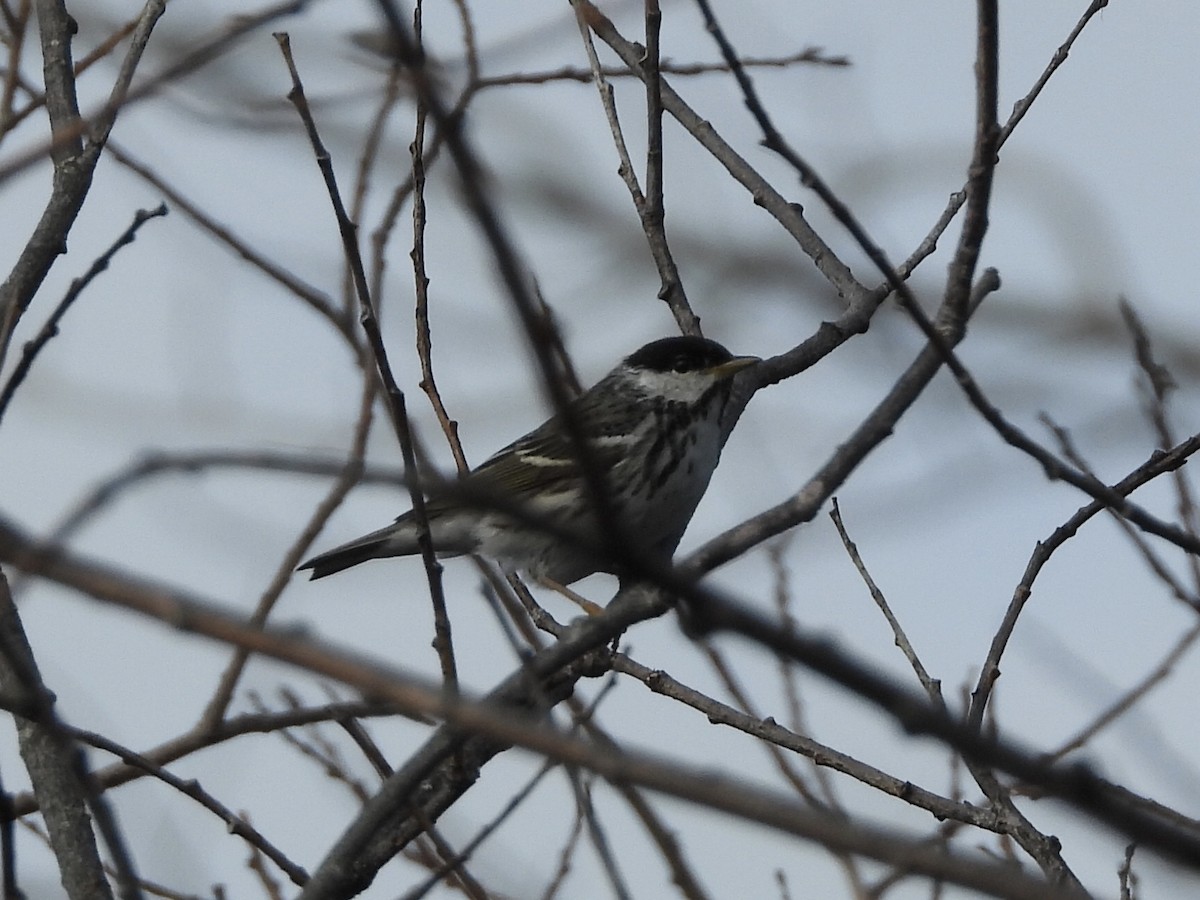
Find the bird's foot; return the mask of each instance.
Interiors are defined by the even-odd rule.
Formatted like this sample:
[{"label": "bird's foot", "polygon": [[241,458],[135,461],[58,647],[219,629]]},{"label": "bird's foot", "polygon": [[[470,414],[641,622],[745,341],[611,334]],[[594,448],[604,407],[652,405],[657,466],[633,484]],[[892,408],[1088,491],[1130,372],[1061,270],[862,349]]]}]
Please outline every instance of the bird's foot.
[{"label": "bird's foot", "polygon": [[548,578],[541,577],[535,579],[538,584],[559,594],[579,606],[587,615],[592,616],[598,615],[603,612],[603,607],[585,598],[581,595],[568,587]]}]

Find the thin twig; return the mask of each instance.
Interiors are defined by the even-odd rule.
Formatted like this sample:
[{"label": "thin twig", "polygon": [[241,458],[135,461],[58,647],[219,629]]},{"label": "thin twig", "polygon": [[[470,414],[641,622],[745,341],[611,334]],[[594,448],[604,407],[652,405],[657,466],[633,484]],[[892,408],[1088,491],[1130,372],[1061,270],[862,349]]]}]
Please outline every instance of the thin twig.
[{"label": "thin twig", "polygon": [[571,828],[558,855],[558,864],[555,871],[541,896],[541,900],[554,900],[570,872],[573,858],[577,849],[583,829],[583,821],[582,810],[576,805]]},{"label": "thin twig", "polygon": [[683,703],[703,714],[711,722],[733,728],[809,759],[817,766],[826,767],[855,779],[883,793],[902,799],[940,819],[950,819],[988,830],[999,830],[1000,822],[991,811],[960,800],[950,800],[909,781],[891,775],[774,721],[739,710],[680,682],[664,671],[651,669],[623,654],[617,654],[613,661],[614,671],[634,677],[655,693]]},{"label": "thin twig", "polygon": [[[748,191],[754,202],[768,212],[793,238],[819,271],[853,308],[870,304],[875,307],[883,296],[872,298],[872,293],[858,282],[832,249],[806,221],[799,206],[790,202],[720,136],[706,119],[698,114],[660,77],[659,91],[664,109]],[[589,28],[608,45],[639,78],[645,77],[642,65],[644,48],[625,39],[610,20],[589,0],[572,0],[584,16]]]},{"label": "thin twig", "polygon": [[850,538],[842,519],[837,499],[833,497],[830,516],[846,551],[868,590],[872,598],[883,614],[893,633],[895,645],[901,650],[931,700],[936,703],[943,703],[940,680],[932,678],[920,660],[885,597],[866,568],[856,545]]},{"label": "thin twig", "polygon": [[[994,635],[971,698],[967,719],[975,728],[980,726],[994,685],[1000,674],[999,663],[1026,603],[1031,596],[1034,583],[1051,556],[1089,520],[1109,507],[1099,501],[1094,501],[1081,508],[1044,540],[1038,542],[1028,562],[999,627]],[[1157,477],[1182,465],[1200,449],[1200,439],[1194,437],[1165,452],[1157,452],[1145,463],[1112,487],[1112,491],[1122,495],[1128,494]]]},{"label": "thin twig", "polygon": [[[276,33],[276,38],[290,73],[293,87],[288,96],[297,110],[305,127],[329,194],[360,306],[360,318],[381,384],[393,427],[404,460],[408,490],[418,531],[418,540],[433,603],[445,605],[442,581],[442,568],[435,555],[430,536],[424,496],[419,484],[414,444],[406,409],[405,397],[395,380],[383,341],[357,243],[357,227],[348,217],[341,199],[330,155],[324,146],[309,108],[291,50],[289,37],[284,33]],[[445,673],[449,690],[454,688],[453,672]]]},{"label": "thin twig", "polygon": [[0,140],[7,136],[20,120],[15,116],[13,107],[20,78],[25,38],[27,34],[32,8],[32,0],[20,0],[20,5],[15,11],[10,9],[7,3],[3,4],[5,25],[7,30],[6,42],[7,50],[7,57],[3,79],[3,86],[0,90]]},{"label": "thin twig", "polygon": [[0,780],[0,887],[1,895],[8,900],[25,900],[25,896],[18,886],[16,867],[16,853],[14,823],[17,817],[13,810],[12,796],[4,787],[2,780]]},{"label": "thin twig", "polygon": [[[286,744],[302,756],[315,762],[330,779],[345,786],[359,803],[364,803],[370,795],[370,789],[362,780],[353,775],[336,745],[324,735],[323,730],[316,723],[303,726],[305,737],[298,735],[293,728],[279,729],[275,734]],[[301,707],[299,699],[294,693],[285,687],[280,689],[279,695],[288,708],[296,709]],[[251,691],[249,697],[250,703],[259,714],[268,714],[269,710],[257,692]]]},{"label": "thin twig", "polygon": [[1137,877],[1132,869],[1132,862],[1137,845],[1132,843],[1126,847],[1123,861],[1118,871],[1121,900],[1136,900],[1136,893]]},{"label": "thin twig", "polygon": [[302,886],[309,879],[306,871],[289,859],[246,820],[235,813],[202,788],[194,779],[181,778],[143,756],[97,733],[67,726],[67,730],[77,740],[117,756],[126,764],[140,769],[198,803],[222,820],[231,834],[238,836],[272,860],[296,886]]},{"label": "thin twig", "polygon": [[1066,60],[1077,39],[1092,18],[1108,5],[1108,0],[1093,0],[1077,22],[1065,41],[1057,49],[1048,64],[1027,94],[1015,103],[1010,117],[1001,130],[999,136],[999,143],[1003,144],[1018,125],[1053,75]]},{"label": "thin twig", "polygon": [[[66,543],[93,519],[131,491],[150,480],[169,475],[187,474],[194,475],[211,470],[241,469],[337,478],[344,473],[346,465],[345,457],[318,456],[308,452],[300,453],[253,450],[194,450],[181,452],[165,451],[151,451],[136,458],[122,468],[100,480],[46,535],[46,540],[53,543]],[[364,468],[357,483],[398,487],[404,483],[404,475],[401,469],[375,466]]]},{"label": "thin twig", "polygon": [[[331,516],[358,481],[362,471],[367,442],[373,421],[372,411],[375,394],[375,382],[369,371],[364,370],[357,418],[349,452],[338,476],[278,565],[270,582],[260,597],[250,620],[260,626],[264,625],[289,582],[306,551]],[[226,715],[236,689],[250,657],[245,648],[238,648],[220,678],[213,696],[202,713],[198,726],[202,729],[214,729]]]},{"label": "thin twig", "polygon": [[[796,621],[791,612],[793,597],[790,583],[791,573],[784,559],[784,552],[789,542],[786,536],[767,547],[768,557],[773,574],[775,607],[779,616],[780,626],[785,629],[795,628]],[[776,656],[781,685],[788,711],[788,728],[795,733],[807,733],[797,676],[797,668],[793,662],[783,657]],[[844,815],[847,810],[838,796],[829,769],[810,758],[814,774],[827,806]],[[861,887],[857,866],[853,866],[853,871],[847,871],[855,891]]]},{"label": "thin twig", "polygon": [[[428,291],[429,279],[424,266],[424,247],[426,212],[424,191],[425,187],[424,151],[426,116],[424,100],[418,96],[415,120],[415,132],[411,147],[413,179],[413,249],[410,255],[415,283],[417,347],[422,373],[422,387],[435,409],[452,448],[457,448],[456,461],[460,475],[468,468],[460,446],[454,438],[454,430],[445,427],[449,420],[436,387],[432,369],[428,309]],[[432,540],[427,534],[419,536],[430,582],[430,596],[434,626],[433,647],[438,657],[447,691],[457,691],[458,678],[450,620],[441,586],[441,570],[430,568],[428,563],[433,556]],[[423,3],[416,0],[413,15],[413,34],[418,50],[423,53]],[[406,415],[401,398],[396,415]],[[411,462],[406,455],[406,467]],[[428,522],[420,526],[427,530]]]},{"label": "thin twig", "polygon": [[[343,717],[394,716],[397,711],[388,705],[372,702],[353,701],[331,704],[321,707],[255,714],[245,714],[225,720],[217,730],[204,732],[195,729],[140,754],[157,766],[163,766],[208,747],[212,747],[246,734],[267,734],[291,727],[319,722],[339,721]],[[145,769],[118,763],[90,773],[99,789],[105,790],[137,780],[146,775]],[[26,792],[12,797],[12,812],[14,816],[24,816],[39,809],[39,803],[33,794]]]},{"label": "thin twig", "polygon": [[433,370],[431,330],[429,312],[429,280],[425,266],[425,237],[427,214],[425,199],[426,172],[425,149],[426,109],[419,100],[416,111],[416,132],[410,148],[412,160],[413,245],[410,257],[412,262],[415,284],[415,308],[416,348],[421,371],[420,387],[427,397],[453,456],[458,473],[464,475],[470,468],[460,441],[457,422],[451,418],[441,396]]},{"label": "thin twig", "polygon": [[[141,18],[140,13],[115,29],[103,40],[99,42],[87,53],[72,65],[76,79],[99,61],[109,56],[136,29]],[[44,106],[46,101],[45,92],[30,91],[29,99],[21,109],[13,114],[7,124],[10,129]],[[23,0],[23,7],[27,9],[29,5],[28,0]],[[14,68],[11,74],[19,75],[19,71]]]},{"label": "thin twig", "polygon": [[110,156],[163,194],[175,209],[193,220],[199,227],[266,276],[282,286],[324,318],[348,341],[355,352],[361,352],[355,345],[356,335],[349,319],[337,310],[326,293],[304,281],[252,247],[247,242],[194,203],[147,165],[137,159],[115,142],[110,142],[107,149]]},{"label": "thin twig", "polygon": [[[1021,100],[1017,101],[1009,118],[1000,129],[996,141],[997,154],[1008,140],[1021,120],[1053,75],[1066,59],[1074,44],[1092,17],[1108,4],[1108,0],[1094,0],[1089,8],[1077,22],[1067,39],[1057,50],[1033,86]],[[941,236],[967,200],[967,187],[952,194],[947,205],[931,230],[912,253],[898,269],[900,277],[907,278],[923,260],[933,253]]]},{"label": "thin twig", "polygon": [[586,5],[575,4],[576,18],[595,82],[619,159],[618,173],[627,188],[647,239],[651,255],[660,273],[661,287],[658,296],[667,303],[681,331],[686,334],[700,334],[699,320],[691,309],[684,290],[681,277],[666,240],[663,190],[662,111],[661,80],[658,67],[658,33],[661,26],[661,14],[656,0],[646,0],[647,48],[643,58],[647,103],[647,146],[646,191],[642,191],[621,127],[612,84],[608,83],[592,40]]},{"label": "thin twig", "polygon": [[[1167,406],[1168,397],[1177,385],[1169,370],[1156,359],[1150,336],[1132,304],[1124,298],[1120,298],[1119,305],[1122,317],[1133,339],[1136,359],[1143,373],[1147,396],[1146,403],[1147,413],[1159,438],[1159,446],[1164,449],[1177,443],[1176,430],[1171,424]],[[1179,521],[1194,534],[1200,531],[1200,519],[1190,482],[1184,470],[1180,469],[1172,473],[1176,493]],[[1200,556],[1188,555],[1187,560],[1191,570],[1194,592],[1200,593]]]},{"label": "thin twig", "polygon": [[[586,82],[594,80],[596,73],[594,69],[584,69],[572,66],[564,66],[556,69],[537,72],[520,72],[501,75],[480,77],[475,83],[479,89],[510,86],[539,85],[561,81]],[[778,57],[742,57],[742,65],[746,68],[788,68],[800,62],[835,67],[845,67],[851,64],[849,58],[843,55],[830,56],[825,54],[823,48],[809,47],[796,53]],[[659,64],[660,72],[674,76],[687,77],[718,73],[727,73],[731,70],[726,63],[678,63],[662,60]],[[628,67],[602,66],[599,73],[606,78],[616,78],[641,77],[638,73]]]},{"label": "thin twig", "polygon": [[572,769],[568,769],[570,780],[579,814],[582,818],[593,848],[600,862],[600,867],[608,881],[609,889],[616,900],[632,900],[632,896],[612,852],[606,831],[601,823],[591,800],[591,779]]},{"label": "thin twig", "polygon": [[[274,20],[299,13],[314,0],[285,0],[255,12],[231,17],[229,25],[210,37],[191,43],[192,49],[157,74],[122,92],[121,103],[125,107],[155,94],[158,90],[219,58],[232,49],[241,40]],[[118,112],[107,103],[87,117],[79,117],[77,109],[67,125],[56,131],[51,141],[46,144],[33,147],[0,166],[0,184],[51,155],[74,145],[97,124],[110,120]],[[95,145],[97,158],[100,147]]]},{"label": "thin twig", "polygon": [[59,333],[59,324],[66,313],[88,285],[100,274],[106,271],[115,255],[124,247],[132,243],[142,225],[151,219],[167,215],[168,210],[164,203],[152,210],[138,210],[131,224],[106,251],[96,258],[86,272],[78,278],[74,279],[63,298],[57,305],[36,336],[23,346],[21,357],[0,393],[0,421],[2,419],[16,390],[23,383],[39,353]]},{"label": "thin twig", "polygon": [[1052,752],[1046,755],[1046,761],[1052,763],[1057,762],[1070,753],[1082,748],[1097,734],[1110,725],[1131,709],[1154,688],[1169,676],[1178,662],[1200,637],[1200,623],[1184,633],[1156,667],[1143,678],[1123,693],[1118,699],[1086,726]]},{"label": "thin twig", "polygon": [[[1141,555],[1153,573],[1176,599],[1194,611],[1200,612],[1200,595],[1187,589],[1155,551],[1143,535],[1136,530],[1131,523],[1109,510],[1110,515]],[[1060,452],[1079,469],[1096,478],[1095,473],[1075,446],[1068,431],[1056,423],[1050,416],[1043,414],[1040,418],[1050,429],[1060,443]],[[1181,470],[1176,469],[1170,474],[1179,475]]]}]

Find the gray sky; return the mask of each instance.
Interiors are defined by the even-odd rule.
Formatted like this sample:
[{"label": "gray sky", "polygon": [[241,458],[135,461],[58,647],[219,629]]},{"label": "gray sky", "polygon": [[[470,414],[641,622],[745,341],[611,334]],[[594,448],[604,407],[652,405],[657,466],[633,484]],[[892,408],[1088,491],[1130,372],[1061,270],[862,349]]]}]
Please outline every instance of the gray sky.
[{"label": "gray sky", "polygon": [[[1002,152],[982,264],[998,268],[1004,283],[975,320],[961,354],[991,398],[1020,426],[1048,442],[1040,412],[1066,427],[1100,476],[1118,479],[1151,453],[1116,300],[1134,302],[1181,385],[1174,399],[1180,435],[1197,431],[1193,258],[1200,211],[1197,6],[1160,2],[1114,3],[1095,19]],[[85,491],[144,451],[231,448],[344,453],[357,410],[358,376],[344,347],[312,313],[176,213],[148,225],[72,310],[9,411],[0,441],[2,512],[37,533],[53,527]],[[754,71],[755,82],[787,139],[817,168],[894,260],[910,253],[963,182],[973,133],[973,4],[946,1],[897,4],[742,1],[716,6],[744,56],[784,55],[814,44],[854,65]],[[847,525],[926,665],[952,697],[973,680],[1030,552],[1084,501],[1000,442],[943,375],[838,495]],[[490,89],[475,101],[467,123],[503,213],[589,384],[639,344],[672,330],[592,85]],[[274,41],[263,31],[205,70],[121,115],[113,139],[290,271],[336,297],[341,289],[341,248],[312,156],[285,97],[288,78]],[[1168,598],[1113,523],[1097,519],[1046,568],[1008,653],[996,703],[1001,727],[1037,748],[1054,748],[1154,666],[1193,617]],[[324,480],[247,472],[164,478],[133,490],[74,540],[79,550],[249,611],[328,486]],[[768,356],[793,346],[838,312],[838,300],[780,228],[672,123],[666,128],[667,231],[705,332],[737,351]],[[224,652],[56,589],[32,585],[21,609],[44,674],[68,720],[144,749],[192,725],[223,666]],[[749,406],[681,548],[683,553],[798,489],[876,403],[921,346],[915,328],[889,307],[865,334],[805,374],[764,391]],[[442,166],[431,176],[428,254],[438,381],[473,462],[537,424],[548,412],[490,259]],[[351,796],[273,738],[247,738],[179,764],[311,869],[357,808]],[[379,562],[315,584],[297,580],[285,594],[275,619],[431,675],[438,671],[419,563]],[[775,897],[774,870],[786,872],[794,897],[846,896],[845,877],[821,849],[672,801],[659,804],[714,897]],[[285,24],[343,185],[352,181],[361,124],[375,107],[382,78],[346,36],[373,23],[369,4],[326,3]],[[1186,656],[1167,685],[1098,739],[1087,754],[1109,777],[1188,812],[1200,802],[1191,690],[1198,664]],[[199,893],[222,881],[236,897],[257,895],[234,837],[162,786],[143,782],[113,794],[144,876]],[[916,685],[824,515],[793,533],[785,554],[800,622]],[[759,747],[627,682],[606,701],[601,719],[633,744],[786,789]],[[805,674],[800,676],[812,736],[937,791],[948,791],[944,751],[900,736],[861,703]],[[480,4],[473,9],[485,76],[587,64],[565,3]],[[551,878],[572,811],[557,778],[480,851],[474,870],[511,896],[529,896]],[[753,164],[794,200],[864,282],[878,282],[850,239],[765,149],[726,75],[670,81]],[[28,340],[64,289],[158,192],[112,162],[104,163],[69,246],[17,336]],[[1028,90],[1087,4],[1025,0],[1002,4],[1001,118]],[[382,304],[394,363],[424,443],[447,469],[451,461],[416,384],[407,210],[394,240]],[[463,683],[483,692],[516,665],[464,562],[446,569]],[[1112,897],[1123,842],[1046,802],[1028,806],[1090,888]],[[712,672],[669,619],[636,627],[623,644],[639,660],[723,697]],[[507,754],[442,822],[452,841],[466,841],[537,765],[529,756]],[[314,546],[323,548],[383,524],[408,507],[398,490],[364,486],[340,508]],[[244,4],[171,5],[144,70],[151,73]],[[596,796],[623,864],[668,897],[668,878],[623,806],[598,787]],[[45,201],[44,169],[4,185],[5,233],[0,262],[11,263]],[[678,63],[717,58],[692,4],[664,3],[663,54]],[[786,716],[773,659],[722,643],[767,715]],[[715,573],[714,582],[759,606],[770,604],[771,569],[762,551]],[[365,220],[365,240],[407,158],[411,112],[402,106]],[[449,4],[431,4],[425,23],[450,85],[463,77],[456,19]],[[872,821],[927,832],[929,817],[846,784],[845,801]],[[81,10],[82,46],[133,13],[135,5],[111,1]],[[937,304],[956,228],[913,282],[928,310]],[[635,160],[643,161],[640,91],[621,82],[616,93]],[[1146,854],[1138,862],[1148,896],[1182,896],[1179,875]],[[561,896],[606,897],[594,855],[583,853]],[[414,867],[393,863],[367,896],[394,898],[420,877]],[[385,750],[402,760],[424,733],[409,724],[378,727]],[[269,696],[290,672],[255,662],[245,684]],[[385,426],[372,437],[370,461],[393,466],[400,456]],[[14,738],[4,731],[0,758],[9,791],[19,787]],[[109,65],[83,79],[85,97],[103,98],[113,75]],[[630,39],[639,36],[637,7],[621,3],[611,13]],[[1163,485],[1138,499],[1170,518],[1174,501]],[[583,588],[601,602],[613,586],[598,576]],[[42,137],[32,126],[0,158]],[[307,700],[321,702],[321,687],[301,679]],[[33,872],[37,850],[24,850],[21,871]]]}]

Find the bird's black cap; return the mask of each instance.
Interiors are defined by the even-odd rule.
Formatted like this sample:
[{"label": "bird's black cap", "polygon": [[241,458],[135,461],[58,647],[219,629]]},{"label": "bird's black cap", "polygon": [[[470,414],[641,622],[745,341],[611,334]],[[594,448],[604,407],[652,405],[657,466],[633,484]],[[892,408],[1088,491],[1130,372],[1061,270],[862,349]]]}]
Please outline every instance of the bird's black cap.
[{"label": "bird's black cap", "polygon": [[631,367],[658,372],[682,372],[707,370],[730,361],[734,357],[725,347],[715,341],[695,336],[679,336],[660,339],[647,344],[626,358],[625,363]]}]

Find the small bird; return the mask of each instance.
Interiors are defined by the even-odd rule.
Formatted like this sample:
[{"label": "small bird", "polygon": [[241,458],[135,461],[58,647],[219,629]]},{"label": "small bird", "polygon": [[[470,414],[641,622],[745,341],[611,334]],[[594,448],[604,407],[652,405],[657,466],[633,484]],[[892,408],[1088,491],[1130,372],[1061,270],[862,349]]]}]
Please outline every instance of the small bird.
[{"label": "small bird", "polygon": [[[717,342],[696,336],[662,338],[640,348],[571,403],[571,418],[586,446],[586,462],[595,468],[607,495],[603,510],[624,541],[651,560],[669,562],[709,482],[723,446],[721,419],[730,397],[733,375],[760,360],[755,356],[735,356]],[[575,451],[576,446],[561,417],[556,416],[487,459],[463,477],[459,490],[432,497],[425,506],[433,549],[440,557],[474,553],[497,560],[507,571],[523,571],[542,584],[562,587],[598,571],[619,573],[619,567],[603,556],[604,535],[586,474]],[[300,566],[316,580],[370,559],[419,554],[417,519],[409,511],[392,524],[312,558]],[[520,521],[501,511],[504,503],[524,513]],[[488,507],[486,498],[495,498],[495,508]]]}]

